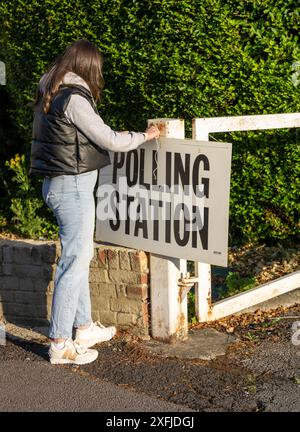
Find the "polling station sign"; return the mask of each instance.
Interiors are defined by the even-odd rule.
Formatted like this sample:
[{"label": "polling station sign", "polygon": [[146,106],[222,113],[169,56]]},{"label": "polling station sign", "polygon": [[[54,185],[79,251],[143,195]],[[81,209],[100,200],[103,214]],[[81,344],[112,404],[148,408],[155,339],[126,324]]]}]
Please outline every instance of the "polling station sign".
[{"label": "polling station sign", "polygon": [[167,256],[193,260],[220,266],[227,266],[229,199],[231,163],[231,144],[220,142],[205,142],[188,139],[162,138],[145,143],[137,149],[126,153],[120,152],[110,153],[112,164],[100,170],[97,192],[96,223],[96,240],[122,246],[135,248]]}]

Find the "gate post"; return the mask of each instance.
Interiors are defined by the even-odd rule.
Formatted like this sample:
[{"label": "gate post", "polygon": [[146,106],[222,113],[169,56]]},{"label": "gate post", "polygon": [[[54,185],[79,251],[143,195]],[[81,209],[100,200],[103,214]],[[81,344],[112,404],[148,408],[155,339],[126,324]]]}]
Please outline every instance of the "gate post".
[{"label": "gate post", "polygon": [[[195,285],[195,313],[196,317],[199,322],[204,322],[208,320],[211,312],[211,265],[209,264],[198,262],[194,262],[195,270],[195,276],[200,280]],[[193,118],[192,129],[192,138],[196,140],[203,141],[209,141],[209,134],[207,130],[203,129],[199,130],[196,126],[196,122]]]},{"label": "gate post", "polygon": [[[186,260],[158,255],[150,253],[150,289],[151,323],[151,330],[153,338],[170,342],[173,341],[186,339],[188,332],[187,296],[181,296],[180,290],[178,284],[178,280],[181,276],[181,273],[186,273],[187,269],[187,264]],[[172,138],[185,139],[184,120],[178,119],[152,119],[148,121],[148,125],[152,123],[158,125],[161,131],[161,136]]]}]

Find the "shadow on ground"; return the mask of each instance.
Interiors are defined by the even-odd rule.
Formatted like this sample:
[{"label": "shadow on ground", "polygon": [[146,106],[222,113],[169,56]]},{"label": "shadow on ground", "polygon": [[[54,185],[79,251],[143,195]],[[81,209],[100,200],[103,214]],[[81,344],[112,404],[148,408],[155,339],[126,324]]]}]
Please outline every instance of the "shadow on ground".
[{"label": "shadow on ground", "polygon": [[[92,380],[108,381],[112,383],[199,411],[300,411],[299,389],[300,377],[300,348],[291,342],[292,326],[295,321],[300,320],[300,305],[285,311],[285,316],[277,317],[274,313],[271,318],[266,317],[258,322],[243,322],[234,329],[234,336],[239,340],[230,345],[225,354],[213,360],[200,360],[188,358],[178,358],[150,352],[141,341],[124,334],[113,340],[97,346],[99,357],[94,363],[80,367],[74,366],[64,366],[69,372],[86,377]],[[24,340],[8,340],[6,347],[0,347],[0,360],[47,361],[47,348],[45,344],[34,343]]]}]

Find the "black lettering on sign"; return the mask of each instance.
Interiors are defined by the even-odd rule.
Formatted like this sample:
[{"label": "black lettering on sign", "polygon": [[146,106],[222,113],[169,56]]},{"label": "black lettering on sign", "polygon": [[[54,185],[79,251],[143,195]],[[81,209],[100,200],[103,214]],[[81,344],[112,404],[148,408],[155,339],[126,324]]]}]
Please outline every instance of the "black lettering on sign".
[{"label": "black lettering on sign", "polygon": [[203,170],[208,171],[209,171],[210,168],[209,161],[206,155],[202,154],[199,154],[196,158],[193,165],[192,178],[194,192],[197,196],[198,194],[196,189],[198,185],[202,183],[204,186],[204,194],[206,198],[208,198],[209,190],[209,179],[203,178],[202,177],[202,182],[200,183],[199,175],[200,163],[203,163]]},{"label": "black lettering on sign", "polygon": [[[127,153],[126,162],[126,169],[127,185],[130,187],[137,184],[138,176],[138,154],[137,150],[132,150]],[[133,161],[133,166],[132,163],[132,159]]]},{"label": "black lettering on sign", "polygon": [[110,200],[110,204],[112,209],[114,210],[116,218],[116,222],[111,219],[109,219],[109,223],[110,227],[113,231],[117,231],[120,227],[120,217],[117,203],[121,202],[120,201],[120,196],[118,191],[115,191],[115,201],[114,198],[114,194],[111,195]]},{"label": "black lettering on sign", "polygon": [[[143,234],[143,238],[148,239],[148,229],[146,216],[147,214],[145,206],[145,201],[144,199],[138,204],[137,209],[137,213],[139,213],[139,215],[143,212],[142,221],[141,218],[137,219],[135,223],[134,236],[137,237],[139,236],[139,230],[142,229]],[[143,205],[143,210],[141,213],[141,205]]]},{"label": "black lettering on sign", "polygon": [[165,202],[166,210],[165,230],[165,241],[166,243],[170,243],[171,241],[171,203],[169,202]]},{"label": "black lettering on sign", "polygon": [[209,198],[209,178],[202,178],[202,184],[204,185],[203,192],[205,197],[208,198]]},{"label": "black lettering on sign", "polygon": [[[187,229],[186,227],[190,222],[185,216],[189,215],[189,210],[187,206],[182,203],[177,205],[175,208],[174,215],[174,235],[176,243],[180,246],[186,246],[189,240],[190,233],[189,226]],[[181,238],[180,233],[180,213],[183,212],[184,222],[183,232],[183,236]]]},{"label": "black lettering on sign", "polygon": [[129,209],[130,203],[134,201],[135,198],[132,196],[127,196],[126,207],[126,215],[125,228],[125,232],[126,234],[130,234],[130,224]]},{"label": "black lettering on sign", "polygon": [[159,239],[159,207],[162,207],[163,204],[161,200],[157,200],[151,199],[149,201],[149,205],[153,206],[154,212],[152,213],[153,217],[153,240],[158,241]]},{"label": "black lettering on sign", "polygon": [[122,168],[122,167],[124,164],[125,157],[125,153],[123,152],[116,152],[114,153],[113,168],[113,172],[112,183],[115,184],[117,183],[117,173],[118,169]]},{"label": "black lettering on sign", "polygon": [[198,235],[200,235],[201,245],[202,245],[202,249],[207,250],[208,250],[208,235],[209,213],[209,208],[205,207],[204,208],[204,220],[203,222],[199,213],[199,210],[197,206],[193,206],[193,214],[196,215],[194,222],[199,229],[195,230],[195,226],[193,227],[192,236],[192,246],[193,248],[197,248],[198,239]]},{"label": "black lettering on sign", "polygon": [[172,153],[170,152],[166,152],[166,185],[170,187],[171,187],[172,181],[171,182],[172,164]]},{"label": "black lettering on sign", "polygon": [[189,185],[190,183],[190,154],[185,154],[185,161],[183,166],[183,164],[182,157],[180,153],[175,153],[174,156],[174,185],[179,185],[179,178],[180,180],[180,184],[182,184],[182,186]]}]

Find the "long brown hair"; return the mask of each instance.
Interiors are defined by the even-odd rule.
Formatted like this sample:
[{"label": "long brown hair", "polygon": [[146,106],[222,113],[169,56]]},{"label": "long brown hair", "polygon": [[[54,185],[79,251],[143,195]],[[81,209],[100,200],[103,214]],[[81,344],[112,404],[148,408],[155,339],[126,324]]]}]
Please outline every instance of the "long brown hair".
[{"label": "long brown hair", "polygon": [[104,84],[104,80],[102,71],[103,65],[103,56],[99,48],[92,43],[85,39],[79,39],[69,45],[61,55],[57,57],[53,63],[49,67],[45,76],[45,83],[44,92],[41,91],[40,86],[38,86],[35,103],[35,107],[41,102],[44,113],[48,113],[52,99],[57,92],[64,76],[68,72],[73,72],[82,78],[87,83],[89,87],[95,102],[99,102]]}]

